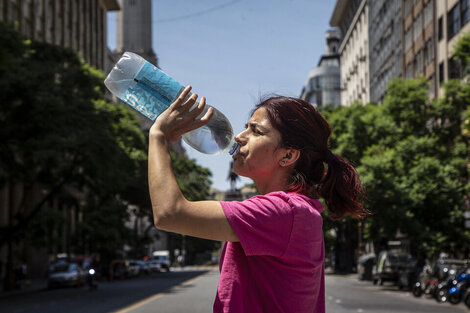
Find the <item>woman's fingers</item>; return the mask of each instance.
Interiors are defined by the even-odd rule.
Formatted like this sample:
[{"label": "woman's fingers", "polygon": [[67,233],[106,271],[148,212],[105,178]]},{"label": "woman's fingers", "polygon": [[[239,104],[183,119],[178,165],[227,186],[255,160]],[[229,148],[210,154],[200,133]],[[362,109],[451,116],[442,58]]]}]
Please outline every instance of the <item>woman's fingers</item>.
[{"label": "woman's fingers", "polygon": [[186,86],[175,101],[170,105],[170,109],[174,109],[181,106],[184,102],[184,101],[190,92],[192,88],[190,85]]},{"label": "woman's fingers", "polygon": [[176,100],[171,104],[164,122],[163,123],[167,125],[166,127],[169,137],[179,137],[183,134],[190,131],[205,125],[209,122],[213,114],[213,108],[209,108],[202,118],[198,118],[204,110],[206,98],[202,96],[197,106],[194,106],[198,97],[197,93],[189,96],[191,90],[191,86],[186,86]]},{"label": "woman's fingers", "polygon": [[198,96],[197,94],[192,94],[181,106],[183,112],[188,112],[197,100]]},{"label": "woman's fingers", "polygon": [[201,119],[195,120],[191,123],[186,126],[182,131],[185,133],[201,127],[205,125],[209,122],[213,115],[213,109],[214,108],[210,107]]},{"label": "woman's fingers", "polygon": [[188,112],[188,118],[193,119],[193,120],[197,118],[203,111],[205,107],[205,97],[202,97],[199,103],[196,108],[195,107],[192,111]]}]

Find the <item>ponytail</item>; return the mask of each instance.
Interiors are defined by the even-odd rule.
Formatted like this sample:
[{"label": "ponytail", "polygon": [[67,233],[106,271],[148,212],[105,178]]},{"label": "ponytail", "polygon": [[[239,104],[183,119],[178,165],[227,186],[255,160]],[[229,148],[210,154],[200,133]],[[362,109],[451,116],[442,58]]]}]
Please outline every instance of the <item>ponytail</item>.
[{"label": "ponytail", "polygon": [[331,220],[337,220],[348,214],[356,218],[362,218],[371,213],[363,207],[361,202],[364,197],[362,186],[357,173],[354,167],[350,163],[340,156],[335,154],[328,150],[325,160],[328,166],[327,172],[318,186],[318,193],[325,201],[329,211],[332,213]]}]

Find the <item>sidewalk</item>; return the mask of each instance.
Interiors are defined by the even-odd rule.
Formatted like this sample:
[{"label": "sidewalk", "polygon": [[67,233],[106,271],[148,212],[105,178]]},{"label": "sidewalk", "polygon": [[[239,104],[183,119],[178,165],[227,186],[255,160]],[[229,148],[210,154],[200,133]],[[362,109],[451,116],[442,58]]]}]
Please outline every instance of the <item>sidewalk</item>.
[{"label": "sidewalk", "polygon": [[29,293],[37,292],[43,290],[47,288],[47,280],[45,279],[36,279],[34,280],[26,280],[22,283],[20,288],[13,290],[9,291],[5,291],[3,290],[3,286],[4,285],[0,286],[0,299],[16,296]]}]

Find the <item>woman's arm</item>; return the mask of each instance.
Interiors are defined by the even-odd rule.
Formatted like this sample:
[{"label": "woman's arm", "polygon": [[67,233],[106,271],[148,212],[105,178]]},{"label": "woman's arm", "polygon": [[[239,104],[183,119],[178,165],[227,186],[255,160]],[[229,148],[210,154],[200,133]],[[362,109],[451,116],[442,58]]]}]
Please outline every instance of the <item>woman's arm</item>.
[{"label": "woman's arm", "polygon": [[239,241],[236,235],[228,222],[219,202],[215,201],[204,201],[192,202],[185,199],[176,181],[172,168],[168,142],[178,140],[183,133],[207,124],[212,115],[212,109],[200,120],[195,119],[202,111],[205,104],[205,98],[201,99],[197,109],[188,112],[198,96],[194,94],[185,102],[184,100],[191,89],[187,87],[176,101],[164,112],[159,116],[150,130],[149,138],[148,177],[155,226],[163,230],[202,238],[223,241]]}]

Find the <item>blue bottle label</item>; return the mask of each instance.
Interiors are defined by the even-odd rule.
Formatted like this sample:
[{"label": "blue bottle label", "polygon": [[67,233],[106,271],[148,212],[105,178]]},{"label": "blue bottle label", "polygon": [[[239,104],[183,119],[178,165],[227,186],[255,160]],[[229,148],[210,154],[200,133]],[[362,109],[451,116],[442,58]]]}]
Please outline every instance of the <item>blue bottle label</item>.
[{"label": "blue bottle label", "polygon": [[147,61],[134,79],[137,83],[132,87],[128,88],[126,92],[122,95],[122,100],[142,114],[152,120],[155,120],[161,113],[167,109],[176,98],[180,92],[183,86]]}]

